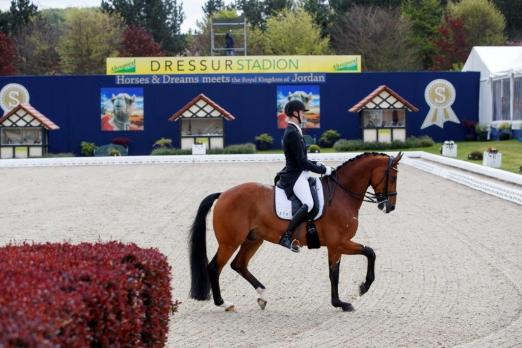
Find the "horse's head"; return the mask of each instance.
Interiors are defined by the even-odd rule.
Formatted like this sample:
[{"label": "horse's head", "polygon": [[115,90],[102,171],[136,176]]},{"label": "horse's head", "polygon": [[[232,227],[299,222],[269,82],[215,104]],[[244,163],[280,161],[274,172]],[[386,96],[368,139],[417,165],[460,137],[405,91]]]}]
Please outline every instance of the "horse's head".
[{"label": "horse's head", "polygon": [[399,153],[397,157],[389,156],[388,158],[384,157],[381,165],[374,168],[371,174],[370,181],[370,185],[373,189],[378,202],[378,208],[386,213],[389,213],[395,209],[396,200],[397,194],[396,190],[398,171],[397,167],[398,163],[402,157],[402,153]]}]

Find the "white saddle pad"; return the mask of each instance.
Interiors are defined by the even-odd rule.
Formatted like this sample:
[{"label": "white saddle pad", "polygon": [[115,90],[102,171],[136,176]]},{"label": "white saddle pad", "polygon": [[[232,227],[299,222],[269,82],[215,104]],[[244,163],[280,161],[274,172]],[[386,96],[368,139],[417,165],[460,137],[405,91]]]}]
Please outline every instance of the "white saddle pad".
[{"label": "white saddle pad", "polygon": [[[282,219],[289,220],[292,218],[292,212],[291,201],[287,197],[283,189],[275,186],[275,208],[277,216]],[[314,218],[314,221],[318,219],[322,216],[324,205],[324,201],[323,188],[321,182],[318,177],[313,177],[316,181],[316,185],[319,204],[319,209],[317,214]]]}]

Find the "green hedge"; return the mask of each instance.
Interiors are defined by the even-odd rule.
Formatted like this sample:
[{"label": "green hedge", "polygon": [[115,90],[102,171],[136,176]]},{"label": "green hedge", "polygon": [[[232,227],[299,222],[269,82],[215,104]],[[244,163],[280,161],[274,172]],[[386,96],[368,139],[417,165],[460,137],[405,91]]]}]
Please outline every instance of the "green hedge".
[{"label": "green hedge", "polygon": [[394,141],[390,143],[370,142],[364,142],[361,140],[351,140],[341,139],[337,141],[334,145],[334,149],[338,152],[360,151],[363,150],[378,150],[401,149],[421,147],[429,147],[434,145],[434,141],[429,136],[425,136],[417,137],[411,136],[406,139],[406,141]]},{"label": "green hedge", "polygon": [[162,147],[161,147],[154,149],[151,153],[151,155],[161,156],[164,155],[189,155],[191,154],[191,150],[185,149],[181,149]]},{"label": "green hedge", "polygon": [[[224,148],[209,149],[205,152],[208,154],[252,154],[256,152],[255,144],[250,143],[241,144],[231,145]],[[192,155],[192,149],[179,149],[173,148],[159,147],[152,151],[151,155]]]},{"label": "green hedge", "polygon": [[226,146],[225,148],[221,149],[211,149],[207,150],[207,154],[252,154],[256,152],[256,148],[255,144],[250,143],[246,143],[244,144],[239,144]]}]

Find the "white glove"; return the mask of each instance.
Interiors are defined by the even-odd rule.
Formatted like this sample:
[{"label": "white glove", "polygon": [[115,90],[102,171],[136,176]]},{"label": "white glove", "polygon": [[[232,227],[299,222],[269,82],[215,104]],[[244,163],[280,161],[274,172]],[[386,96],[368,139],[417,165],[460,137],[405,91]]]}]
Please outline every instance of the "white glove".
[{"label": "white glove", "polygon": [[324,175],[328,176],[331,175],[332,171],[332,167],[328,166],[326,166],[326,171]]}]

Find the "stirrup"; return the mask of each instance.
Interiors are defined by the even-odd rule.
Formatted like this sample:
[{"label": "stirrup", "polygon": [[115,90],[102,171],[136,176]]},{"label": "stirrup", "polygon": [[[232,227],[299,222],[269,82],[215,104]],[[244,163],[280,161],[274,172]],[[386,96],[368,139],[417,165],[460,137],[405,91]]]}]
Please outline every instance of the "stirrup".
[{"label": "stirrup", "polygon": [[301,247],[302,247],[298,239],[293,239],[290,246],[290,250],[297,253],[300,252]]}]

